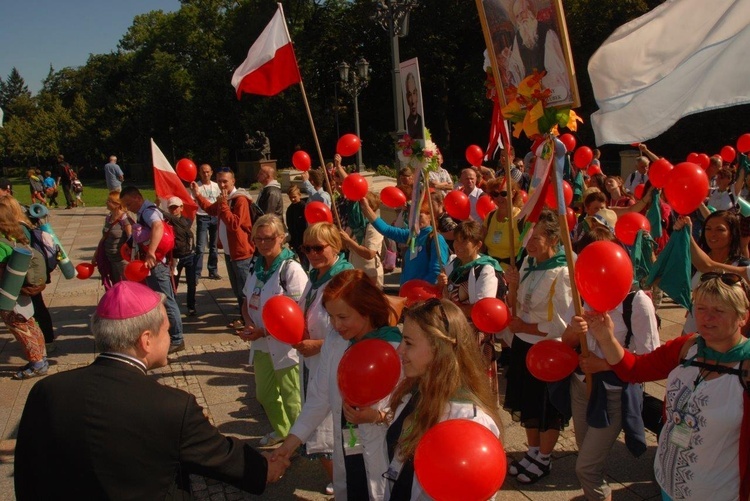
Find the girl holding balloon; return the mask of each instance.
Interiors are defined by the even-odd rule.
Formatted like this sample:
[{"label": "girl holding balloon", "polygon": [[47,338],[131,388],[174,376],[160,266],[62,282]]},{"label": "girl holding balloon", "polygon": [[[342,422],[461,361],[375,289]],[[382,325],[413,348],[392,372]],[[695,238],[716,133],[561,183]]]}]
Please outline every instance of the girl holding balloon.
[{"label": "girl holding balloon", "polygon": [[297,351],[289,344],[267,334],[262,317],[263,307],[270,298],[284,294],[297,302],[308,283],[308,277],[292,251],[283,247],[286,231],[280,218],[272,213],[260,217],[252,227],[252,237],[259,255],[253,273],[249,275],[243,289],[245,299],[242,305],[242,312],[245,323],[244,330],[239,334],[241,338],[252,342],[249,362],[255,367],[255,383],[256,397],[263,407],[273,430],[261,439],[261,445],[274,445],[285,438],[289,429],[296,419],[301,409],[299,370],[299,357]]},{"label": "girl holding balloon", "polygon": [[567,326],[566,315],[572,302],[569,275],[565,254],[560,245],[561,239],[560,226],[556,214],[545,208],[541,213],[526,247],[528,255],[519,271],[512,269],[506,271],[505,276],[509,286],[509,302],[515,305],[516,315],[512,319],[508,329],[513,333],[510,365],[506,374],[507,386],[504,408],[525,428],[529,449],[522,460],[512,462],[508,472],[523,484],[531,484],[550,473],[552,452],[565,422],[563,416],[551,403],[546,383],[533,376],[526,367],[526,355],[532,346],[543,339],[560,339]]},{"label": "girl holding balloon", "polygon": [[[586,342],[590,353],[588,358],[582,360],[581,365],[592,378],[592,397],[587,396],[587,386],[582,373],[573,373],[570,377],[570,397],[578,454],[575,470],[587,500],[600,500],[611,499],[612,491],[604,478],[604,468],[611,448],[624,428],[629,449],[635,443],[642,443],[631,451],[637,456],[645,450],[645,441],[632,442],[631,437],[644,436],[643,420],[633,426],[633,416],[639,416],[643,398],[643,386],[625,383],[616,376],[605,359],[603,351],[592,335],[588,333],[585,320],[581,317],[572,317],[570,326],[563,335],[563,342],[574,348],[578,347],[582,335],[586,335]],[[613,322],[615,339],[627,351],[639,355],[651,352],[660,345],[656,314],[652,301],[643,290],[628,293],[630,297],[608,312]],[[590,243],[602,241],[619,243],[611,231],[601,226],[597,226],[582,236],[575,248],[579,255]],[[624,305],[625,301],[630,302],[627,311]]]},{"label": "girl holding balloon", "polygon": [[[305,338],[294,345],[301,357],[301,368],[300,372],[303,408],[306,401],[311,380],[321,362],[321,350],[325,340],[331,329],[330,317],[323,304],[323,298],[326,289],[331,280],[340,273],[354,268],[344,257],[341,252],[343,247],[341,232],[331,223],[321,222],[308,226],[304,233],[303,243],[300,247],[311,264],[310,279],[300,299],[299,303],[305,315]],[[332,417],[329,413],[306,439],[305,449],[308,457],[319,459],[331,480],[333,473],[332,459],[334,438]],[[325,491],[329,494],[333,494],[333,486],[331,483]]]},{"label": "girl holding balloon", "polygon": [[[452,419],[468,419],[488,428],[496,437],[500,438],[502,426],[496,399],[490,387],[476,343],[475,335],[463,312],[449,300],[431,299],[408,309],[405,313],[402,341],[398,349],[405,377],[392,394],[387,418],[390,423],[386,440],[390,463],[386,475],[392,483],[389,495],[389,500],[425,499],[425,494],[414,474],[414,454],[420,440],[428,430],[440,422]],[[475,482],[463,485],[467,499],[478,499],[471,494],[490,478],[477,478]],[[497,462],[503,461],[496,469],[499,475],[504,475],[505,466],[502,456]],[[430,460],[444,462],[453,459],[435,457]],[[464,440],[459,435],[456,440]],[[429,471],[423,473],[430,476]]]},{"label": "girl holding balloon", "polygon": [[[368,339],[384,340],[395,349],[401,341],[401,334],[398,328],[390,325],[392,319],[397,316],[383,292],[360,270],[344,270],[330,280],[322,294],[322,303],[329,315],[332,326],[322,346],[316,370],[311,374],[302,411],[283,444],[274,452],[274,456],[290,456],[303,443],[309,439],[320,425],[333,414],[333,485],[336,499],[360,500],[364,499],[383,500],[386,494],[386,480],[382,475],[388,467],[385,451],[385,426],[387,397],[370,407],[355,408],[345,403],[338,381],[337,369],[346,351],[358,342]],[[371,387],[382,384],[381,377],[357,383]],[[394,388],[380,388],[387,396]]]}]

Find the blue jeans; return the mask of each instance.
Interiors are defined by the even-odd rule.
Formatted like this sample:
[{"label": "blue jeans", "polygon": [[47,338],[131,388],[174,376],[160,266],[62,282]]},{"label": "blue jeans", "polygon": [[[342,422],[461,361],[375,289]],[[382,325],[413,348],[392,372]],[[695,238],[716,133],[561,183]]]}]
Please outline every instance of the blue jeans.
[{"label": "blue jeans", "polygon": [[180,311],[174,296],[169,267],[163,263],[159,263],[151,271],[146,280],[147,285],[154,291],[164,293],[166,297],[165,307],[170,325],[169,332],[172,344],[178,344],[183,342],[183,328]]},{"label": "blue jeans", "polygon": [[244,298],[243,290],[248,277],[252,272],[254,268],[254,257],[247,258],[242,260],[232,261],[229,255],[225,254],[225,260],[232,289],[238,301],[238,304],[241,309]]},{"label": "blue jeans", "polygon": [[182,270],[185,269],[186,280],[187,284],[187,306],[189,310],[195,310],[196,301],[195,300],[196,295],[197,275],[195,271],[195,266],[196,254],[191,254],[191,255],[180,258],[177,267],[177,274],[175,277],[175,289],[178,289]]},{"label": "blue jeans", "polygon": [[202,216],[198,215],[196,218],[196,239],[195,262],[195,275],[199,278],[202,272],[203,266],[203,255],[208,244],[208,258],[207,267],[209,274],[218,274],[218,257],[217,240],[218,218],[214,216]]}]

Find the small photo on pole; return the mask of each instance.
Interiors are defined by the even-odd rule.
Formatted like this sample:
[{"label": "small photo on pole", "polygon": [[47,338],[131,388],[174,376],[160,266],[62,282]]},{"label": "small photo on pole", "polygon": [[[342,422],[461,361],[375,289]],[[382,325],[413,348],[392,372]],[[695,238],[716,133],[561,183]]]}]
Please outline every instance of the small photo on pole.
[{"label": "small photo on pole", "polygon": [[403,101],[405,121],[407,134],[413,139],[421,140],[424,146],[425,132],[425,126],[421,82],[417,57],[400,63],[400,72],[402,84]]}]

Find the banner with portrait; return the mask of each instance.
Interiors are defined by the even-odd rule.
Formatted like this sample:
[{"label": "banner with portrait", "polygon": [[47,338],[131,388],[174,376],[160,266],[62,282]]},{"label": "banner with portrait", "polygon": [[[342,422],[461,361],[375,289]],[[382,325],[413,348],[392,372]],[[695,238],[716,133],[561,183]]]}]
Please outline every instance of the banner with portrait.
[{"label": "banner with portrait", "polygon": [[534,70],[547,72],[542,81],[543,87],[552,91],[546,106],[572,108],[580,106],[580,101],[566,24],[561,0],[476,0],[494,77],[502,82],[501,103],[506,104],[514,98],[514,90],[524,78],[532,74]]},{"label": "banner with portrait", "polygon": [[424,112],[422,96],[421,83],[417,57],[403,62],[399,64],[402,86],[403,104],[406,130],[408,135],[413,139],[423,140],[426,138]]}]

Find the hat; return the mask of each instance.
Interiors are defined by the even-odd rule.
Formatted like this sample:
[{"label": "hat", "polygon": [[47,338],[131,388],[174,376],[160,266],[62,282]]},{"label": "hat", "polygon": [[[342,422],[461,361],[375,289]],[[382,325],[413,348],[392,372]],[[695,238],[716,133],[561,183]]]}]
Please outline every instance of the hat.
[{"label": "hat", "polygon": [[136,317],[147,313],[154,309],[161,303],[161,296],[148,287],[140,283],[129,281],[121,281],[112,286],[103,296],[96,309],[96,313],[98,317],[104,319],[119,320]]},{"label": "hat", "polygon": [[176,196],[173,196],[168,199],[167,203],[167,207],[178,206],[183,206],[183,200]]},{"label": "hat", "polygon": [[6,178],[0,178],[0,189],[7,191],[11,191],[12,189],[12,185],[10,181]]},{"label": "hat", "polygon": [[523,175],[519,168],[513,167],[510,173],[511,179],[517,183],[521,181]]},{"label": "hat", "polygon": [[598,211],[594,216],[590,216],[585,219],[589,222],[589,225],[592,229],[594,223],[598,223],[613,232],[617,221],[617,216],[615,212],[609,209],[603,208]]}]

